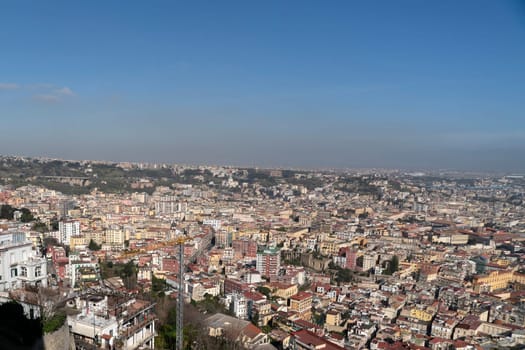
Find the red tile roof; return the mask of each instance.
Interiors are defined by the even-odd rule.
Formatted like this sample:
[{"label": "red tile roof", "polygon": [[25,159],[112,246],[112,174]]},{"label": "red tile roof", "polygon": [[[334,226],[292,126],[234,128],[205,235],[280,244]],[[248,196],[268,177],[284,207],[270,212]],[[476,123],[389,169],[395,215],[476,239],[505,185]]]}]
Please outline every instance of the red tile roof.
[{"label": "red tile roof", "polygon": [[296,340],[302,342],[300,343],[315,345],[313,346],[317,347],[324,344],[323,350],[344,350],[344,348],[337,345],[329,341],[322,338],[307,330],[300,330],[291,334]]},{"label": "red tile roof", "polygon": [[291,297],[291,299],[297,300],[299,301],[304,300],[308,298],[312,298],[312,294],[307,292],[303,292],[301,291]]}]

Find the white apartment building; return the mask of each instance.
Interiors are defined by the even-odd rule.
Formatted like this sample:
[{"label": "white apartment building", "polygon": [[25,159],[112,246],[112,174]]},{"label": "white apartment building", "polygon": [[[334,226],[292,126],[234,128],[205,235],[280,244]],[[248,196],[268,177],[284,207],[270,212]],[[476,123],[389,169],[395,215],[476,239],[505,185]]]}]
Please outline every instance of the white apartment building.
[{"label": "white apartment building", "polygon": [[229,304],[229,308],[234,314],[238,319],[247,319],[248,317],[248,304],[246,299],[243,294],[234,293],[226,295],[226,299]]},{"label": "white apartment building", "polygon": [[5,291],[16,288],[21,288],[26,284],[47,286],[47,264],[45,259],[38,256],[36,251],[32,250],[32,242],[28,240],[24,232],[9,232],[5,233],[0,233],[0,291]]},{"label": "white apartment building", "polygon": [[154,304],[147,301],[130,298],[122,301],[123,296],[90,296],[86,299],[76,298],[76,308],[82,312],[76,315],[69,315],[67,321],[77,349],[81,348],[86,349],[112,349],[116,348],[124,350],[154,349],[155,323]]},{"label": "white apartment building", "polygon": [[66,245],[69,245],[71,236],[75,236],[80,235],[80,222],[75,220],[67,220],[65,221],[60,221],[59,224],[59,242]]},{"label": "white apartment building", "polygon": [[243,278],[243,279],[245,282],[250,284],[255,283],[259,283],[262,281],[262,277],[260,272],[256,271],[250,271],[246,273],[245,274]]},{"label": "white apartment building", "polygon": [[215,230],[219,230],[220,229],[222,225],[222,221],[217,219],[206,219],[204,220],[203,221],[203,225],[208,225],[212,226]]}]

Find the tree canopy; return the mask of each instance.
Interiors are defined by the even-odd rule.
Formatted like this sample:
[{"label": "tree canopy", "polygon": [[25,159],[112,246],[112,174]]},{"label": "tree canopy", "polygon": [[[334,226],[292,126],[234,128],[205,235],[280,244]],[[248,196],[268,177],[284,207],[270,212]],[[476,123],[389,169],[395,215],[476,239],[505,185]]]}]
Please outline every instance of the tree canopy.
[{"label": "tree canopy", "polygon": [[97,251],[101,249],[101,245],[97,244],[93,239],[91,239],[88,245],[88,248],[93,251]]},{"label": "tree canopy", "polygon": [[7,205],[2,205],[0,208],[0,219],[14,220],[14,215],[17,211],[21,212],[20,221],[24,223],[30,222],[35,220],[34,216],[33,215],[29,209],[25,208],[23,208],[19,209],[6,204]]},{"label": "tree canopy", "polygon": [[384,273],[387,275],[391,275],[397,271],[398,271],[399,265],[399,259],[395,254],[388,262],[387,267]]}]

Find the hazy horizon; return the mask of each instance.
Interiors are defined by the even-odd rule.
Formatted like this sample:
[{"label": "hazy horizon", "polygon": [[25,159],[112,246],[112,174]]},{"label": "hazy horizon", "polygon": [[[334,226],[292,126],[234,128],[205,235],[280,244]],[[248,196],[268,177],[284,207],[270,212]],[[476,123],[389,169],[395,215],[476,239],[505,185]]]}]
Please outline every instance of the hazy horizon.
[{"label": "hazy horizon", "polygon": [[481,176],[485,175],[490,176],[510,176],[512,175],[525,176],[525,171],[499,170],[495,169],[485,170],[467,170],[455,168],[421,167],[311,167],[289,166],[266,166],[258,164],[247,164],[239,163],[235,164],[221,163],[172,162],[160,161],[156,162],[148,160],[128,160],[124,159],[120,160],[108,159],[78,159],[58,157],[42,156],[34,156],[19,154],[0,154],[0,157],[5,157],[35,159],[43,159],[53,161],[55,160],[67,162],[97,162],[117,164],[127,163],[134,164],[147,164],[151,165],[155,164],[159,165],[161,164],[171,166],[194,167],[220,167],[245,169],[249,168],[254,169],[267,169],[314,172],[316,171],[327,172],[333,171],[336,172],[370,172],[372,171],[380,173],[397,172],[408,174],[432,175],[437,173],[441,174],[476,175]]},{"label": "hazy horizon", "polygon": [[442,1],[422,2],[410,1],[364,3],[341,1],[328,3],[301,1],[157,3],[129,2],[122,3],[49,1],[30,5],[17,2],[0,3],[0,105],[1,123],[0,154],[73,159],[294,168],[337,168],[452,169],[460,171],[525,172],[525,6],[518,1]]}]

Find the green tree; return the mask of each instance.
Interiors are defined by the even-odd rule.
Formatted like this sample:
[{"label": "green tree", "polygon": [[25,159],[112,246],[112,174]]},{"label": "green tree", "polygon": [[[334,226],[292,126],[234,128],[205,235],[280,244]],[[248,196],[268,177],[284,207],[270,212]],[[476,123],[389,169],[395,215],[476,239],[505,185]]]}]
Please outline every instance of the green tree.
[{"label": "green tree", "polygon": [[42,233],[48,232],[48,226],[44,223],[38,220],[33,224],[32,229],[33,230]]},{"label": "green tree", "polygon": [[57,231],[59,228],[59,223],[57,218],[55,217],[51,219],[50,224],[51,228],[53,231]]},{"label": "green tree", "polygon": [[155,293],[163,292],[167,290],[167,287],[166,280],[155,277],[155,275],[153,275],[152,278],[152,292]]},{"label": "green tree", "polygon": [[259,318],[259,314],[260,313],[256,312],[251,316],[251,321],[254,325],[258,326]]},{"label": "green tree", "polygon": [[57,239],[53,237],[47,236],[49,237],[44,237],[43,241],[43,245],[44,249],[47,249],[47,247],[52,246],[58,246],[60,245]]},{"label": "green tree", "polygon": [[320,326],[324,325],[326,317],[326,314],[322,313],[320,313],[314,312],[312,316],[313,320],[313,324],[314,323]]},{"label": "green tree", "polygon": [[262,332],[267,334],[270,333],[272,331],[272,327],[268,325],[266,325],[261,328],[261,330],[264,331]]},{"label": "green tree", "polygon": [[[215,340],[203,335],[203,328],[199,321],[202,316],[197,310],[192,307],[185,308],[185,316],[183,332],[183,349],[232,349],[232,347],[215,347],[213,343]],[[175,350],[177,340],[176,323],[176,307],[172,307],[169,311],[167,317],[164,322],[161,321],[157,329],[158,335],[155,340],[155,347],[161,349],[166,349]],[[210,340],[212,343],[208,343]]]},{"label": "green tree", "polygon": [[27,223],[35,220],[34,216],[33,215],[30,210],[26,208],[23,208],[20,210],[22,214],[21,213],[20,221],[24,223]]},{"label": "green tree", "polygon": [[0,219],[4,219],[11,220],[14,218],[14,213],[16,210],[17,209],[9,205],[2,205],[0,208]]},{"label": "green tree", "polygon": [[349,269],[347,269],[339,268],[336,275],[336,281],[340,283],[346,283],[350,282],[354,280],[354,272]]},{"label": "green tree", "polygon": [[391,275],[397,271],[398,271],[399,265],[399,259],[396,254],[388,261],[388,265],[385,271],[386,276],[387,275]]},{"label": "green tree", "polygon": [[88,248],[93,251],[97,251],[101,249],[101,245],[97,244],[93,239],[91,239],[88,245]]}]

